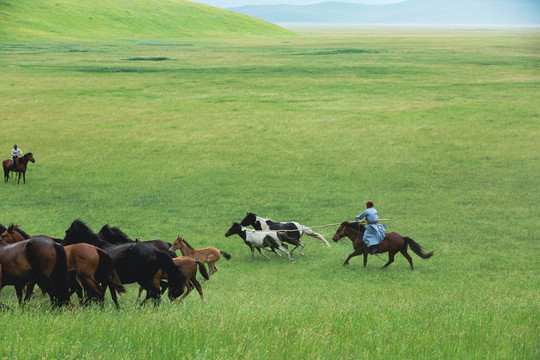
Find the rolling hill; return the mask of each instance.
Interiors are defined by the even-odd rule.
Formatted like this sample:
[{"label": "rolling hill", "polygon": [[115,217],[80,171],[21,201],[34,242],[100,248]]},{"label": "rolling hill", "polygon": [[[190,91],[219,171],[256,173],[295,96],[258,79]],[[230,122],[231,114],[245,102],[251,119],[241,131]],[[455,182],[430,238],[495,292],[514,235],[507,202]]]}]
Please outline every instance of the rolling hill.
[{"label": "rolling hill", "polygon": [[369,5],[340,2],[325,2],[309,5],[283,5],[249,6],[230,8],[230,10],[276,23],[338,23],[361,24],[459,24],[520,25],[540,25],[540,2],[535,0],[409,0],[401,3],[382,5]]},{"label": "rolling hill", "polygon": [[12,41],[37,41],[104,40],[131,40],[135,39],[152,40],[170,40],[188,37],[244,36],[259,35],[278,35],[291,34],[289,31],[270,23],[241,14],[189,1],[175,0],[94,0],[90,1],[70,0],[34,0],[30,1],[12,0],[2,0],[0,4],[0,39]]}]

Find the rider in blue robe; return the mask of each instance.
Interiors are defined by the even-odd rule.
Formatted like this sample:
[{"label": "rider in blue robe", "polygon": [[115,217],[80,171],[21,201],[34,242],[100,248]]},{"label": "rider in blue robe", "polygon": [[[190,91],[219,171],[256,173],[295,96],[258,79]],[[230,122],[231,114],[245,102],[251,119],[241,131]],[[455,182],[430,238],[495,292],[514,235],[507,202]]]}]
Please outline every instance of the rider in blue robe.
[{"label": "rider in blue robe", "polygon": [[366,204],[367,209],[361,214],[354,218],[358,221],[364,218],[366,219],[366,229],[364,233],[363,239],[364,243],[368,246],[368,251],[371,255],[377,253],[378,249],[378,245],[384,240],[386,228],[387,225],[379,224],[379,219],[377,211],[374,207],[374,203],[370,199]]}]

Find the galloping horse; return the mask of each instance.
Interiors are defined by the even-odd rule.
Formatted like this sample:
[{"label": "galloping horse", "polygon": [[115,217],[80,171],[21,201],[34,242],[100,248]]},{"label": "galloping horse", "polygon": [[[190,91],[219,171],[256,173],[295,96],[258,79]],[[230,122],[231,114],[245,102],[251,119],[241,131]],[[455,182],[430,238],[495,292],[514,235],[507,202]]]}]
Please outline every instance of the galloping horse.
[{"label": "galloping horse", "polygon": [[25,176],[27,165],[29,161],[35,164],[35,160],[32,153],[30,152],[18,159],[15,171],[13,168],[13,159],[7,159],[3,160],[3,166],[5,182],[8,182],[10,173],[10,171],[19,172],[18,180],[18,184],[20,182],[21,174],[23,175],[23,181],[25,184]]},{"label": "galloping horse", "polygon": [[228,261],[231,257],[231,255],[214,247],[209,247],[201,249],[195,249],[182,237],[178,237],[173,243],[171,249],[173,251],[180,249],[183,256],[187,256],[199,261],[203,262],[208,264],[209,272],[209,276],[218,271],[215,264],[220,258],[222,254]]},{"label": "galloping horse", "polygon": [[147,291],[147,295],[143,303],[152,298],[157,306],[160,299],[160,287],[155,285],[153,280],[155,275],[160,269],[166,272],[169,276],[168,280],[169,284],[169,297],[176,298],[182,295],[185,282],[185,276],[183,272],[178,269],[168,254],[144,243],[111,244],[103,240],[96,234],[83,222],[77,218],[66,231],[66,235],[62,245],[67,245],[79,243],[88,243],[104,250],[112,257],[118,274],[123,284],[137,283]]},{"label": "galloping horse", "polygon": [[116,227],[110,227],[108,223],[101,228],[98,234],[99,237],[105,241],[111,244],[119,244],[139,242],[147,244],[152,246],[159,250],[167,252],[174,258],[177,256],[175,252],[170,249],[172,245],[171,243],[158,239],[156,239],[145,241],[134,241],[130,238],[122,231]]},{"label": "galloping horse", "polygon": [[[109,287],[112,299],[118,309],[119,307],[116,292],[123,293],[126,291],[121,283],[115,268],[111,257],[104,251],[90,244],[81,243],[64,246],[67,258],[67,270],[70,280],[69,285],[73,292],[76,292],[82,305],[87,305],[92,299],[96,299],[102,306],[104,301],[104,294],[107,287]],[[23,241],[29,239],[43,238],[49,241],[54,241],[54,239],[44,235],[33,236],[29,236],[23,231],[15,225],[11,225],[8,229],[0,235],[3,242],[10,243],[14,243]],[[30,284],[27,288],[25,300],[29,298],[32,292],[33,284]],[[83,301],[82,289],[85,291],[85,300]]]},{"label": "galloping horse", "polygon": [[269,247],[275,252],[276,248],[287,255],[290,261],[293,261],[288,250],[282,245],[283,233],[276,231],[256,231],[246,228],[238,223],[235,222],[225,234],[226,238],[237,233],[251,249],[252,257],[254,260],[254,249],[256,248],[262,256],[268,259],[268,256],[261,252],[261,248]]},{"label": "galloping horse", "polygon": [[282,236],[282,240],[296,246],[290,251],[291,255],[297,247],[301,246],[300,255],[304,255],[303,251],[305,246],[305,243],[299,240],[304,233],[308,235],[319,239],[330,249],[330,245],[321,234],[317,233],[308,227],[295,222],[274,222],[271,220],[259,217],[253,213],[247,213],[246,217],[240,223],[243,227],[252,225],[255,230],[261,230],[265,231],[274,230],[289,230],[286,232],[287,236]]},{"label": "galloping horse", "polygon": [[22,298],[24,286],[29,282],[36,281],[49,295],[51,302],[53,308],[69,304],[69,292],[67,278],[67,263],[66,254],[62,246],[46,240],[40,239],[31,239],[12,244],[8,244],[0,240],[0,289],[7,285],[14,285],[19,303],[23,302]]},{"label": "galloping horse", "polygon": [[[403,256],[407,259],[410,264],[411,269],[413,269],[413,264],[412,259],[407,252],[407,247],[410,246],[411,250],[420,257],[424,259],[428,259],[433,255],[433,251],[425,254],[421,246],[409,237],[405,237],[396,232],[391,232],[386,234],[384,240],[379,244],[377,253],[381,253],[388,252],[389,256],[389,261],[381,268],[385,268],[394,261],[394,257],[397,252],[401,252]],[[365,231],[365,224],[358,222],[343,222],[333,236],[333,240],[336,242],[345,236],[352,240],[354,249],[354,252],[349,255],[343,265],[348,265],[349,260],[353,257],[363,254],[364,256],[364,267],[366,267],[368,254],[365,244],[362,239]]]}]

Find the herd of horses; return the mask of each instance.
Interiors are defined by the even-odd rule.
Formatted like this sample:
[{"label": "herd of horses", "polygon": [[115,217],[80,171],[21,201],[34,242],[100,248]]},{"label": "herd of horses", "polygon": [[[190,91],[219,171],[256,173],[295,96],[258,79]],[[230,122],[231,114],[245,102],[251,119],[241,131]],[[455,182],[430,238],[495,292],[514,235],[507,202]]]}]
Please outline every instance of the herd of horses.
[{"label": "herd of horses", "polygon": [[[0,224],[0,290],[7,285],[14,285],[19,304],[23,304],[30,299],[36,284],[49,296],[53,308],[71,306],[70,295],[76,293],[80,303],[86,305],[93,301],[103,305],[107,288],[115,305],[119,307],[118,294],[126,292],[125,284],[139,283],[138,299],[142,305],[151,300],[157,305],[165,291],[171,301],[184,299],[193,289],[197,290],[202,300],[205,301],[201,285],[197,279],[198,273],[207,281],[217,270],[216,263],[222,256],[229,260],[232,255],[212,247],[196,250],[182,237],[178,236],[173,243],[157,239],[147,241],[133,240],[118,228],[105,224],[97,234],[78,218],[68,227],[62,240],[44,235],[29,236],[17,225],[11,224],[7,229]],[[331,247],[324,236],[297,222],[275,222],[249,212],[242,221],[233,223],[224,236],[238,235],[250,249],[253,257],[256,248],[263,257],[268,258],[261,249],[281,256],[276,250],[286,255],[291,262],[294,250],[301,246],[301,256],[306,244],[299,239],[305,234],[321,240],[326,246]],[[425,253],[420,245],[410,238],[391,231],[379,245],[378,253],[388,252],[390,258],[383,268],[393,263],[395,254],[399,252],[406,258],[413,270],[412,259],[407,252],[408,248],[423,259],[429,259],[434,252]],[[336,242],[346,236],[352,241],[354,250],[347,258],[344,265],[354,256],[364,255],[364,268],[367,263],[368,254],[366,246],[362,240],[366,225],[361,222],[347,221],[342,223],[332,238]],[[177,258],[175,250],[180,250],[183,256]],[[145,299],[141,301],[142,291],[146,291]],[[295,246],[289,253],[287,244]],[[0,303],[0,308],[8,308]]]}]

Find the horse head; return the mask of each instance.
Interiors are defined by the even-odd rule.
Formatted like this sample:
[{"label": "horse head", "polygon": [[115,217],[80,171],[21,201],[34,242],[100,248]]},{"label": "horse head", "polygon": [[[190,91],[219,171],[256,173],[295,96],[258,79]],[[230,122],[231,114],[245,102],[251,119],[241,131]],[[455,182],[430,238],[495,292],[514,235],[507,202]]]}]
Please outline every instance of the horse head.
[{"label": "horse head", "polygon": [[31,152],[28,153],[23,156],[23,159],[25,156],[27,160],[33,163],[35,163],[35,158],[34,160],[33,153]]},{"label": "horse head", "polygon": [[243,226],[253,226],[255,223],[257,219],[257,218],[256,214],[252,213],[247,213],[245,217],[241,222],[240,225]]},{"label": "horse head", "polygon": [[235,234],[240,234],[240,233],[242,230],[242,225],[236,222],[234,222],[229,230],[225,233],[225,237],[228,237]]},{"label": "horse head", "polygon": [[98,236],[109,243],[114,244],[130,243],[133,242],[126,234],[116,227],[110,227],[108,223],[99,230]]},{"label": "horse head", "polygon": [[336,242],[340,240],[342,238],[346,236],[345,233],[345,223],[347,222],[342,222],[340,226],[336,231],[333,237],[333,241]]},{"label": "horse head", "polygon": [[179,249],[180,249],[181,243],[183,241],[183,237],[177,236],[177,238],[173,243],[170,249],[170,250],[175,251]]},{"label": "horse head", "polygon": [[96,246],[100,239],[98,235],[93,232],[86,224],[77,218],[65,232],[66,234],[62,242],[63,246],[72,244],[83,243],[87,243]]},{"label": "horse head", "polygon": [[363,232],[365,229],[365,225],[362,223],[357,222],[345,221],[346,222],[342,222],[340,226],[337,230],[333,237],[334,242],[338,241],[342,238],[347,236],[352,239],[353,235],[350,230],[353,230],[357,232]]}]

